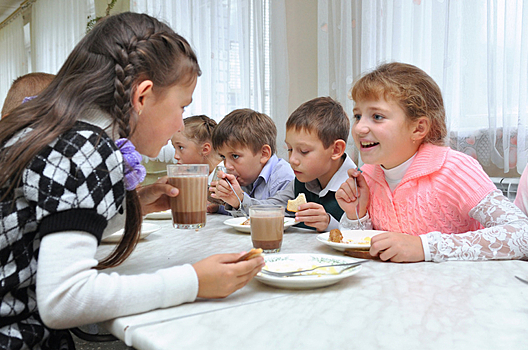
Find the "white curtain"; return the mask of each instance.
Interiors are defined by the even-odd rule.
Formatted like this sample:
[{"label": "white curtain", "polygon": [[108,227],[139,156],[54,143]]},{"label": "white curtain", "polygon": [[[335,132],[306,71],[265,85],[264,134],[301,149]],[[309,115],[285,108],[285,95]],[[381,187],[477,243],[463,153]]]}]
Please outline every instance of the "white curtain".
[{"label": "white curtain", "polygon": [[[131,0],[131,11],[135,12],[146,13],[166,22],[177,32],[187,39],[197,54],[202,73],[193,96],[193,103],[189,106],[185,116],[204,114],[218,121],[231,111],[238,108],[250,108],[267,114],[279,125],[286,125],[288,93],[287,48],[284,34],[286,29],[284,0],[181,0],[176,2],[169,0]],[[171,154],[166,152],[166,156],[157,158],[162,160]],[[279,139],[284,139],[284,135],[279,135]]]},{"label": "white curtain", "polygon": [[22,15],[18,15],[0,30],[0,111],[2,107],[8,91],[13,81],[18,77],[27,73],[28,71],[28,67],[24,42],[24,38],[23,19]]},{"label": "white curtain", "polygon": [[505,173],[521,174],[528,160],[527,125],[528,119],[528,5],[522,0],[429,1],[423,0],[379,0],[375,1],[319,0],[319,32],[318,36],[319,52],[319,94],[333,96],[347,107],[350,113],[353,107],[347,96],[355,78],[385,62],[398,61],[416,65],[431,75],[442,89],[446,111],[450,146],[477,158],[489,173],[498,170]]},{"label": "white curtain", "polygon": [[93,0],[63,0],[59,1],[51,0],[38,0],[33,4],[31,21],[32,65],[33,71],[56,74],[73,48],[85,34],[88,20],[88,16],[95,16]]}]

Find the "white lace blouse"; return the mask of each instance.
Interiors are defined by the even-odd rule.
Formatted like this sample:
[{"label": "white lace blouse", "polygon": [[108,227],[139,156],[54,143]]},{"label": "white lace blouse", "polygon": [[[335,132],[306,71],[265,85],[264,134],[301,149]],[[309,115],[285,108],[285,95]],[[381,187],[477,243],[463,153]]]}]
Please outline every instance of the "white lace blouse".
[{"label": "white lace blouse", "polygon": [[[469,213],[470,217],[480,222],[484,228],[479,230],[458,234],[443,233],[434,231],[420,235],[424,249],[425,260],[439,262],[449,260],[480,260],[503,259],[528,259],[528,217],[497,189],[488,195],[476,206]],[[358,220],[349,220],[344,213],[340,223],[343,229],[359,229]],[[361,219],[368,228],[372,228],[371,220],[367,216]]]}]

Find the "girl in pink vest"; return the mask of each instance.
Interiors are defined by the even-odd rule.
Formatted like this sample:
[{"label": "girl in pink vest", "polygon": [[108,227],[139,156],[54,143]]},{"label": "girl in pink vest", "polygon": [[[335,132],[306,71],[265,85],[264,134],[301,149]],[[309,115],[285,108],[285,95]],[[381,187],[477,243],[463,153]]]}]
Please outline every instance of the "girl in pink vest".
[{"label": "girl in pink vest", "polygon": [[361,172],[355,169],[349,171],[349,179],[341,186],[335,196],[345,213],[341,220],[342,227],[356,229],[361,221],[365,227],[387,232],[372,237],[370,254],[386,261],[405,262],[458,260],[516,259],[528,257],[528,218],[498,190],[476,160],[467,155],[445,147],[446,129],[442,95],[438,86],[430,76],[415,66],[399,63],[388,63],[380,66],[357,81],[351,90],[351,99],[355,101],[352,134],[364,164]]}]

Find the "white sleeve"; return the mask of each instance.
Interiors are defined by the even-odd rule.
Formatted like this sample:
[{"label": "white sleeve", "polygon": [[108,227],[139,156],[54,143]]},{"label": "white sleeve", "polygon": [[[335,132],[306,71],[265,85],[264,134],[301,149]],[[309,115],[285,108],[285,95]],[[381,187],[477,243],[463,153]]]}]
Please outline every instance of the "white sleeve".
[{"label": "white sleeve", "polygon": [[172,306],[196,300],[198,290],[198,279],[194,268],[188,264],[159,270],[154,273],[134,275],[120,275],[114,272],[110,273],[93,269],[98,263],[94,257],[97,249],[97,242],[94,236],[84,232],[76,231],[49,234],[43,237],[40,246],[37,273],[37,302],[40,315],[45,324],[51,328],[61,329],[99,322],[121,316]]},{"label": "white sleeve", "polygon": [[458,234],[449,234],[437,232],[426,233],[432,261],[438,262],[448,260],[479,260],[502,259],[519,259],[528,257],[528,217],[502,194],[501,190],[494,190],[469,212],[470,216],[481,223],[484,228],[480,230]]},{"label": "white sleeve", "polygon": [[[355,220],[348,219],[348,218],[345,211],[342,216],[340,220],[340,228],[343,229],[359,230],[361,227],[357,219]],[[365,216],[359,219],[359,222],[363,225],[363,229],[369,230],[373,230],[372,222],[369,216],[369,215],[368,211]]]}]

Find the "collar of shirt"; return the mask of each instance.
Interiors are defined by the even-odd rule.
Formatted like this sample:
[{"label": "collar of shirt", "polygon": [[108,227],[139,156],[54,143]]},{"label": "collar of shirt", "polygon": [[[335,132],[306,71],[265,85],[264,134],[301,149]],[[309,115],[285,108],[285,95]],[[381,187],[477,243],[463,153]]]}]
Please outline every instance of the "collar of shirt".
[{"label": "collar of shirt", "polygon": [[254,189],[258,187],[262,182],[266,182],[267,183],[270,177],[275,166],[279,161],[278,157],[274,154],[268,161],[263,168],[256,180],[249,186],[250,190],[249,192],[251,197],[253,197],[253,195]]},{"label": "collar of shirt", "polygon": [[346,153],[343,156],[344,160],[341,166],[333,176],[325,188],[322,190],[318,179],[313,180],[305,184],[306,189],[315,194],[319,194],[319,197],[324,197],[329,191],[336,192],[339,188],[348,178],[348,170],[352,168],[356,168],[355,164]]},{"label": "collar of shirt", "polygon": [[416,155],[416,152],[413,156],[403,163],[395,167],[390,169],[386,169],[381,167],[385,175],[386,180],[392,193],[394,190],[403,179],[407,171],[411,165]]},{"label": "collar of shirt", "polygon": [[97,107],[95,107],[86,109],[78,120],[100,127],[102,129],[115,141],[119,138],[118,131],[116,127],[112,127],[112,120],[111,116]]}]

